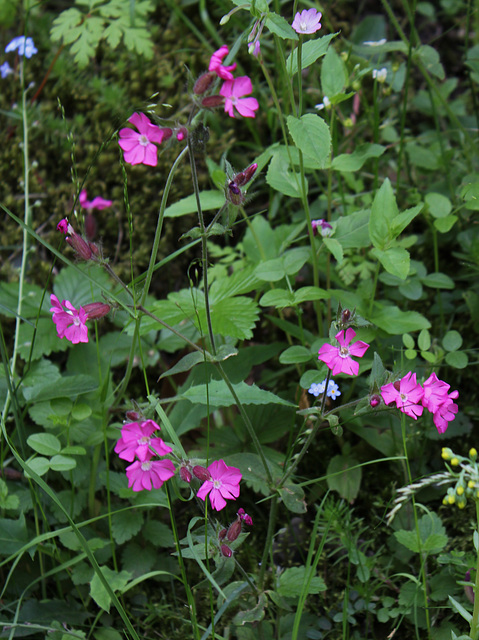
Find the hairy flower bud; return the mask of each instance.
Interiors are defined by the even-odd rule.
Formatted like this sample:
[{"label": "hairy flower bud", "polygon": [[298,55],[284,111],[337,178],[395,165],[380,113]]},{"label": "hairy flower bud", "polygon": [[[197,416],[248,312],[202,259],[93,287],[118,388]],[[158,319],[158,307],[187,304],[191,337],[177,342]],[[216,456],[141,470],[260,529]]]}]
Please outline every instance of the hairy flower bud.
[{"label": "hairy flower bud", "polygon": [[227,530],[228,529],[224,528],[220,530],[218,534],[218,537],[220,541],[224,540],[227,534]]},{"label": "hairy flower bud", "polygon": [[224,97],[219,95],[212,95],[214,96],[209,96],[202,99],[201,104],[204,107],[209,108],[213,108],[222,106],[224,103]]},{"label": "hairy flower bud", "polygon": [[231,557],[233,552],[232,551],[227,545],[223,544],[220,548],[223,556],[228,558]]},{"label": "hairy flower bud", "polygon": [[370,398],[370,405],[373,409],[381,403],[381,399],[379,395],[377,394],[373,394]]},{"label": "hairy flower bud", "polygon": [[181,127],[177,130],[176,135],[176,137],[178,141],[181,141],[187,137],[188,133],[188,131],[186,127]]},{"label": "hairy flower bud", "polygon": [[247,525],[251,526],[253,525],[253,521],[250,515],[247,514],[243,508],[239,508],[237,514],[242,521],[244,521]]},{"label": "hairy flower bud", "polygon": [[107,315],[111,309],[110,305],[105,303],[97,302],[93,302],[82,306],[87,315],[89,319],[97,320]]},{"label": "hairy flower bud", "polygon": [[134,422],[135,422],[139,421],[141,417],[139,413],[138,412],[133,410],[130,410],[126,412],[126,417],[129,421]]},{"label": "hairy flower bud", "polygon": [[248,167],[244,170],[235,175],[233,178],[234,183],[239,187],[243,186],[249,182],[253,177],[258,167],[257,163],[254,163]]},{"label": "hairy flower bud", "polygon": [[345,309],[342,311],[341,322],[342,324],[346,324],[350,319],[351,315],[351,313],[349,309]]},{"label": "hairy flower bud", "polygon": [[211,480],[211,475],[209,471],[205,467],[197,465],[193,467],[193,473],[195,477],[202,481],[207,481]]},{"label": "hairy flower bud", "polygon": [[203,95],[209,88],[212,83],[216,77],[216,74],[212,72],[206,72],[199,77],[196,81],[193,88],[193,93],[196,95]]},{"label": "hairy flower bud", "polygon": [[167,140],[173,135],[173,131],[171,128],[167,127],[162,127],[161,130],[162,134],[163,132],[163,137],[162,141],[166,141]]},{"label": "hairy flower bud", "polygon": [[226,197],[229,202],[236,206],[240,206],[244,201],[245,197],[241,190],[238,186],[234,181],[229,181],[226,191]]},{"label": "hairy flower bud", "polygon": [[87,242],[80,236],[74,232],[64,240],[74,249],[78,256],[87,261],[92,258],[92,251]]},{"label": "hairy flower bud", "polygon": [[227,533],[227,539],[231,542],[237,539],[241,532],[241,519],[239,516],[229,527]]},{"label": "hairy flower bud", "polygon": [[179,471],[180,477],[184,482],[190,483],[192,479],[192,475],[191,473],[186,467],[182,466]]}]

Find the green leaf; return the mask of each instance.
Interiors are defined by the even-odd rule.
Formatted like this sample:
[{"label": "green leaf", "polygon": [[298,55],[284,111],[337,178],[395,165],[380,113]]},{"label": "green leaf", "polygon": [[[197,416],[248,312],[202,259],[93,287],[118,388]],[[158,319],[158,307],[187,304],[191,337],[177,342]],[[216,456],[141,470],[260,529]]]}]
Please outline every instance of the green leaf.
[{"label": "green leaf", "polygon": [[401,311],[398,306],[392,305],[383,308],[377,311],[373,311],[370,321],[386,332],[391,335],[400,335],[411,332],[418,331],[422,329],[429,329],[431,326],[430,322],[420,313],[412,311]]},{"label": "green leaf", "polygon": [[24,515],[22,513],[17,520],[5,518],[0,518],[0,556],[6,556],[13,555],[25,545],[30,538],[27,529]]},{"label": "green leaf", "polygon": [[299,198],[301,197],[300,181],[299,175],[291,171],[288,159],[281,153],[275,153],[273,156],[268,168],[266,176],[266,182],[274,189],[290,197]]},{"label": "green leaf", "polygon": [[385,152],[386,147],[382,145],[371,143],[367,143],[358,146],[351,154],[342,154],[334,158],[331,164],[331,167],[336,170],[344,172],[350,172],[357,171],[362,168],[365,162],[370,158],[378,158]]},{"label": "green leaf", "polygon": [[369,235],[369,226],[370,210],[361,210],[348,215],[340,217],[336,222],[335,237],[344,249],[355,248],[362,248],[370,246],[371,242]]},{"label": "green leaf", "polygon": [[[193,213],[197,213],[197,202],[194,194],[181,199],[169,206],[165,210],[165,217],[178,217]],[[200,203],[203,211],[212,210],[218,210],[224,205],[225,201],[224,193],[217,190],[212,190],[208,191],[200,191]]]},{"label": "green leaf", "polygon": [[[301,64],[303,70],[308,67],[321,57],[326,54],[331,39],[335,37],[338,33],[331,34],[303,43],[301,57]],[[297,48],[288,56],[286,63],[287,70],[290,76],[294,75],[298,69],[298,65]]]},{"label": "green leaf", "polygon": [[287,119],[287,126],[297,148],[301,150],[304,156],[311,158],[321,168],[325,168],[329,162],[331,147],[331,140],[329,127],[323,119],[317,114],[305,114],[300,119],[290,115]]},{"label": "green leaf", "polygon": [[415,343],[414,338],[410,335],[406,333],[402,335],[402,339],[404,346],[408,349],[414,349],[415,345]]},{"label": "green leaf", "polygon": [[[285,569],[280,576],[278,592],[282,597],[298,597],[302,595],[310,577],[311,569],[307,570],[305,566],[295,567]],[[308,586],[307,594],[316,594],[326,590],[327,586],[320,576],[313,576]]]},{"label": "green leaf", "polygon": [[371,254],[379,260],[387,272],[403,280],[405,280],[409,272],[410,266],[410,255],[408,251],[400,247],[393,247],[385,250],[385,251],[375,248],[371,250]]},{"label": "green leaf", "polygon": [[446,354],[445,359],[448,364],[453,367],[459,369],[464,369],[468,364],[468,357],[466,353],[462,351],[455,351]]},{"label": "green leaf", "polygon": [[440,57],[437,49],[427,45],[421,45],[413,54],[413,60],[416,62],[420,61],[429,72],[441,80],[444,80],[445,76],[444,68],[440,62]]},{"label": "green leaf", "polygon": [[298,305],[304,302],[309,301],[329,299],[329,295],[327,291],[318,287],[311,286],[301,287],[301,288],[294,292],[294,304]]},{"label": "green leaf", "polygon": [[431,288],[444,289],[454,289],[455,285],[454,281],[447,275],[439,272],[429,274],[424,277],[420,278],[422,284]]},{"label": "green leaf", "polygon": [[392,221],[392,234],[394,239],[398,237],[402,232],[410,223],[421,211],[424,205],[421,203],[405,211],[398,214]]},{"label": "green leaf", "polygon": [[450,213],[452,209],[452,204],[450,200],[442,194],[432,192],[434,193],[428,193],[425,197],[425,201],[431,214],[435,218],[443,218],[447,217]]},{"label": "green leaf", "polygon": [[444,218],[434,220],[434,227],[441,233],[446,233],[451,230],[454,225],[457,221],[458,217],[454,215],[450,215]]},{"label": "green leaf", "polygon": [[[37,475],[41,476],[48,472],[50,468],[50,460],[42,456],[38,456],[28,460],[27,462],[29,466]],[[26,477],[30,477],[28,472],[24,472]]]},{"label": "green leaf", "polygon": [[[95,574],[90,583],[90,595],[99,607],[109,613],[111,602],[111,598],[97,574]],[[125,571],[117,572],[105,566],[101,566],[100,569],[103,575],[114,592],[123,590],[132,576],[129,572]]]},{"label": "green leaf", "polygon": [[149,31],[144,28],[135,28],[131,27],[124,30],[124,42],[128,50],[133,51],[147,59],[153,59],[154,47]]},{"label": "green leaf", "polygon": [[340,263],[343,261],[344,256],[343,247],[337,239],[328,237],[323,237],[323,244],[327,247],[328,251],[332,254],[337,262]]},{"label": "green leaf", "polygon": [[143,537],[154,545],[154,547],[175,547],[175,539],[169,526],[161,522],[154,520],[150,520],[143,526],[142,533]]},{"label": "green leaf", "polygon": [[49,356],[52,352],[65,351],[72,345],[65,339],[60,339],[54,326],[51,319],[39,318],[35,329],[32,325],[25,323],[20,324],[18,353],[25,361],[29,360],[32,343],[33,341],[33,348],[31,356],[31,360],[38,360],[44,355]]},{"label": "green leaf", "polygon": [[305,347],[300,345],[296,345],[287,348],[280,356],[279,360],[281,364],[291,364],[308,362],[312,357],[311,351]]},{"label": "green leaf", "polygon": [[28,437],[27,442],[28,445],[37,452],[43,455],[50,456],[54,455],[60,452],[61,448],[60,440],[52,434],[46,433],[36,433]]},{"label": "green leaf", "polygon": [[336,455],[330,461],[327,470],[327,482],[329,489],[337,491],[341,497],[351,502],[357,497],[360,487],[362,475],[362,471],[360,467],[350,469],[358,464],[357,460],[352,456],[348,455]]},{"label": "green leaf", "polygon": [[282,500],[286,508],[294,513],[304,513],[307,511],[304,490],[300,487],[291,483],[282,487],[279,492]]},{"label": "green leaf", "polygon": [[472,620],[472,615],[458,602],[451,596],[449,594],[448,598],[452,606],[466,621],[469,625],[471,624]]},{"label": "green leaf", "polygon": [[255,272],[255,276],[261,280],[268,282],[275,282],[283,279],[286,274],[283,258],[276,258],[274,259],[265,261],[260,263],[256,268]]},{"label": "green leaf", "polygon": [[266,307],[273,306],[277,308],[281,308],[293,306],[295,305],[295,301],[294,294],[289,291],[282,289],[275,289],[265,293],[259,301],[260,306]]},{"label": "green leaf", "polygon": [[84,16],[75,8],[69,8],[61,13],[53,22],[50,35],[52,41],[58,41],[65,37],[73,29],[79,25]]},{"label": "green leaf", "polygon": [[[188,400],[194,404],[208,404],[212,407],[226,407],[235,405],[235,401],[230,391],[225,382],[221,381],[213,381],[209,383],[208,388],[209,397],[207,402],[207,392],[206,385],[198,385],[191,387],[182,393],[181,397]],[[295,406],[294,404],[281,398],[273,393],[262,389],[254,385],[249,385],[244,382],[232,385],[234,390],[242,404],[246,405],[251,404],[257,405],[273,403],[288,406]]]},{"label": "green leaf", "polygon": [[323,95],[325,95],[330,99],[342,92],[348,81],[348,77],[344,62],[343,61],[333,48],[329,48],[322,63],[321,72],[321,86]]},{"label": "green leaf", "polygon": [[454,330],[449,330],[444,336],[442,343],[445,350],[450,352],[457,351],[461,347],[463,343],[463,339],[460,333]]},{"label": "green leaf", "polygon": [[369,222],[369,235],[374,246],[378,249],[383,250],[387,248],[393,238],[391,227],[394,219],[399,213],[390,180],[386,178],[381,187],[377,192],[373,200]]},{"label": "green leaf", "polygon": [[424,552],[434,554],[438,553],[448,544],[448,537],[445,532],[445,529],[440,518],[434,512],[429,512],[421,517],[418,522],[419,540],[415,529],[410,531],[400,530],[394,533],[398,541],[410,550],[416,553]]},{"label": "green leaf", "polygon": [[247,610],[243,610],[237,613],[233,619],[233,623],[241,628],[247,623],[252,623],[261,621],[264,617],[265,613],[265,607],[268,605],[266,596],[264,593],[260,593],[258,597],[258,601],[255,607],[251,609]]},{"label": "green leaf", "polygon": [[[267,481],[265,469],[262,461],[259,455],[247,452],[243,452],[229,456],[226,462],[230,466],[234,466],[240,469],[242,473],[242,480],[256,493],[260,493],[265,496],[271,495],[271,491]],[[281,476],[282,472],[280,467],[267,460],[267,465],[271,474],[273,479],[277,479]]]},{"label": "green leaf", "polygon": [[54,455],[50,460],[50,468],[55,471],[68,471],[74,469],[77,465],[77,461],[73,458],[61,454],[59,455]]},{"label": "green leaf", "polygon": [[426,329],[422,329],[418,337],[418,346],[421,351],[427,351],[430,349],[431,345],[431,337],[429,331]]},{"label": "green leaf", "polygon": [[55,385],[49,382],[32,387],[23,388],[23,394],[27,402],[38,402],[48,400],[55,398],[72,398],[82,394],[97,390],[98,384],[96,380],[90,376],[82,375],[67,376],[55,381]]},{"label": "green leaf", "polygon": [[270,31],[281,38],[284,39],[298,40],[298,36],[286,19],[279,15],[273,12],[269,12],[265,20],[265,24]]},{"label": "green leaf", "polygon": [[113,514],[112,519],[112,534],[114,539],[117,544],[122,544],[129,540],[141,530],[144,520],[143,514],[141,511],[131,510]]}]

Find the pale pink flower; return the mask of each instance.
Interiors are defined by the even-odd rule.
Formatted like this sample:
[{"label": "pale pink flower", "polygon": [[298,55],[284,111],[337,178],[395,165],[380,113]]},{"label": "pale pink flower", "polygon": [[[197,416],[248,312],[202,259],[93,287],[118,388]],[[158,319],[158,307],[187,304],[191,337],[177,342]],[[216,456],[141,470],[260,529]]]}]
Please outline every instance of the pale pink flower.
[{"label": "pale pink flower", "polygon": [[253,90],[251,79],[247,76],[242,76],[232,80],[225,81],[220,90],[220,94],[225,97],[225,110],[233,119],[235,116],[234,108],[241,116],[255,118],[255,112],[259,107],[258,101],[252,97],[242,97],[251,94]]},{"label": "pale pink flower", "polygon": [[129,128],[124,128],[120,130],[119,135],[120,136],[119,145],[124,151],[124,156],[125,162],[134,165],[142,163],[146,165],[153,166],[157,166],[157,148],[154,143],[161,144],[167,133],[154,124],[142,113],[134,113],[128,120],[138,129],[139,133]]},{"label": "pale pink flower", "polygon": [[211,479],[205,481],[198,491],[197,495],[200,499],[205,500],[207,495],[210,494],[210,501],[213,509],[218,511],[222,509],[226,506],[226,499],[236,499],[239,495],[240,491],[239,484],[243,476],[238,468],[227,466],[223,460],[219,460],[210,464],[207,469],[210,474]]},{"label": "pale pink flower", "polygon": [[88,330],[86,323],[88,317],[86,312],[81,306],[78,311],[69,301],[65,300],[61,303],[53,293],[50,297],[52,306],[49,311],[53,313],[52,319],[56,326],[57,332],[60,339],[66,338],[74,344],[83,343],[88,343]]},{"label": "pale pink flower", "polygon": [[122,459],[132,462],[136,456],[141,462],[148,460],[153,452],[160,456],[166,455],[172,451],[172,448],[165,444],[161,438],[151,438],[152,434],[160,428],[158,424],[152,420],[148,420],[140,423],[136,422],[125,424],[122,428],[122,436],[118,441],[114,450]]},{"label": "pale pink flower", "polygon": [[79,197],[79,201],[81,206],[86,209],[95,209],[102,210],[111,206],[113,201],[107,200],[99,196],[95,197],[92,201],[87,201],[87,192],[84,188],[80,193]]},{"label": "pale pink flower", "polygon": [[405,413],[416,420],[423,412],[423,406],[419,404],[423,397],[424,391],[420,384],[416,382],[416,373],[409,372],[401,380],[381,386],[381,394],[386,405],[388,405],[395,401],[397,407],[401,412]]},{"label": "pale pink flower", "polygon": [[367,343],[359,340],[350,345],[351,340],[356,336],[356,332],[351,328],[349,328],[345,331],[343,330],[337,333],[335,337],[339,343],[340,347],[335,347],[327,343],[320,348],[318,354],[318,359],[324,362],[332,372],[333,376],[341,373],[345,373],[349,375],[358,375],[359,369],[359,363],[351,358],[351,356],[362,357],[369,347]]},{"label": "pale pink flower", "polygon": [[158,489],[169,479],[175,474],[175,467],[172,461],[168,459],[156,460],[147,459],[143,461],[137,460],[127,467],[126,472],[128,479],[128,487],[133,489],[136,493],[144,489],[149,490],[153,488]]},{"label": "pale pink flower", "polygon": [[222,62],[224,58],[228,55],[229,49],[227,45],[223,45],[216,51],[215,51],[211,57],[209,65],[208,70],[214,72],[221,78],[225,80],[233,80],[233,76],[232,71],[236,70],[236,62],[228,66],[223,66]]},{"label": "pale pink flower", "polygon": [[299,34],[311,34],[321,29],[321,24],[320,22],[322,14],[312,7],[311,9],[296,13],[295,17],[292,24],[292,28]]}]

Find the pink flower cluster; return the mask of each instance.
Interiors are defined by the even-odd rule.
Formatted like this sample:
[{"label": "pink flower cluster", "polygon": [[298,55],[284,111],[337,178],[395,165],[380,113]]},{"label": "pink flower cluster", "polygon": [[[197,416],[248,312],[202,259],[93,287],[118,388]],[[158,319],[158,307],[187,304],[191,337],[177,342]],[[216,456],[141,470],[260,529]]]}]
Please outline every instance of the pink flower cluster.
[{"label": "pink flower cluster", "polygon": [[259,107],[258,101],[252,97],[244,97],[250,95],[253,90],[251,79],[247,76],[242,76],[234,78],[232,72],[236,67],[236,63],[225,67],[222,62],[229,52],[227,45],[224,45],[214,52],[210,60],[209,70],[225,81],[222,86],[219,92],[224,99],[224,106],[225,112],[234,119],[236,111],[243,117],[255,118],[255,112]]},{"label": "pink flower cluster", "polygon": [[422,415],[424,408],[432,413],[434,423],[439,433],[444,433],[448,427],[448,423],[454,419],[459,407],[453,402],[459,395],[457,390],[449,393],[450,385],[439,379],[436,374],[432,373],[422,386],[417,382],[415,373],[410,372],[400,380],[381,386],[381,394],[385,404],[389,405],[395,402],[398,409],[415,419]]},{"label": "pink flower cluster", "polygon": [[155,456],[165,456],[171,452],[172,448],[164,443],[160,437],[152,437],[155,431],[160,431],[160,426],[152,420],[127,423],[122,428],[122,435],[114,449],[119,457],[133,463],[126,468],[126,474],[129,482],[128,486],[136,492],[143,490],[158,489],[175,474],[175,467],[172,461],[168,459],[153,460]]},{"label": "pink flower cluster", "polygon": [[327,343],[320,348],[318,354],[318,359],[324,362],[332,372],[333,377],[340,373],[344,373],[348,375],[358,375],[359,369],[359,363],[350,356],[362,357],[369,347],[367,343],[359,340],[350,345],[351,341],[356,335],[356,331],[349,327],[346,331],[342,330],[337,333],[335,337],[340,346],[337,347]]}]

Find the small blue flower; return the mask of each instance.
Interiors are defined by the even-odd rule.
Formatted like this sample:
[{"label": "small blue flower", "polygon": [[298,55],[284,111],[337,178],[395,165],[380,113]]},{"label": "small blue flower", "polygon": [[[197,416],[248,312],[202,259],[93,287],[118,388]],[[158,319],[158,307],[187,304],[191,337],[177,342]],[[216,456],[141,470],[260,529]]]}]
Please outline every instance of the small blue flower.
[{"label": "small blue flower", "polygon": [[325,389],[325,381],[321,382],[323,383],[312,383],[308,391],[308,392],[316,397],[324,393]]},{"label": "small blue flower", "polygon": [[8,62],[4,62],[0,67],[0,72],[1,78],[6,78],[8,75],[13,73],[13,71],[10,66]]},{"label": "small blue flower", "polygon": [[38,52],[31,37],[20,36],[16,37],[6,46],[5,51],[7,53],[17,50],[19,55],[24,57],[30,58]]},{"label": "small blue flower", "polygon": [[328,396],[334,400],[336,399],[336,397],[341,395],[341,393],[337,384],[332,380],[330,380],[328,386],[327,396]]}]

